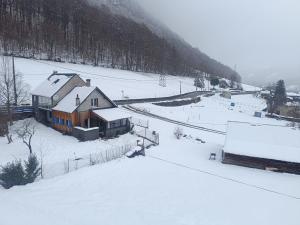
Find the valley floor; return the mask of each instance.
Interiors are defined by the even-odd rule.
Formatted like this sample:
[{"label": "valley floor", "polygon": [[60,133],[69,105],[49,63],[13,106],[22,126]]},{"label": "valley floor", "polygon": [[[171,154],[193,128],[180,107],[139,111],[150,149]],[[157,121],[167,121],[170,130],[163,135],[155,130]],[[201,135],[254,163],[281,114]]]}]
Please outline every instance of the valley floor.
[{"label": "valley floor", "polygon": [[[7,225],[22,225],[26,224],[37,225],[80,225],[84,224],[95,225],[154,225],[290,225],[298,225],[300,220],[300,177],[295,175],[283,174],[233,166],[225,165],[220,162],[221,154],[225,139],[225,135],[215,134],[184,127],[183,131],[186,136],[179,140],[175,138],[173,133],[177,125],[129,112],[134,117],[144,120],[149,120],[151,130],[157,131],[160,135],[160,145],[147,150],[146,157],[140,157],[132,159],[124,158],[100,165],[81,169],[71,173],[49,179],[45,179],[23,187],[15,187],[9,190],[0,189],[0,224]],[[226,131],[226,125],[229,120],[285,125],[286,122],[264,118],[254,118],[254,112],[266,108],[265,102],[251,95],[234,96],[232,100],[227,100],[217,96],[202,99],[199,103],[187,106],[169,108],[156,106],[151,104],[138,104],[134,106],[153,113],[180,121],[219,130]],[[137,138],[129,134],[113,140],[80,143],[74,138],[65,136],[53,130],[38,124],[37,134],[34,140],[34,148],[37,153],[43,149],[47,163],[55,163],[69,157],[87,155],[114,146],[135,142]],[[27,155],[26,148],[17,140],[11,145],[7,145],[5,138],[0,138],[0,165],[17,158],[25,159]],[[210,153],[217,153],[217,161],[209,161]],[[237,106],[230,106],[233,101]],[[201,143],[198,138],[206,142]]]}]

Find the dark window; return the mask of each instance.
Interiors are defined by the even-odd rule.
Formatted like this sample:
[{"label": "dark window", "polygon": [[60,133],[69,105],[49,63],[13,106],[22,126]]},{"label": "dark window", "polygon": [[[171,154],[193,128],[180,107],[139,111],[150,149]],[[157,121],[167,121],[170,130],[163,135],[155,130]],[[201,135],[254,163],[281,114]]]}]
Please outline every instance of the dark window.
[{"label": "dark window", "polygon": [[110,128],[117,128],[121,126],[121,120],[116,120],[118,121],[114,121],[110,123]]},{"label": "dark window", "polygon": [[64,119],[60,119],[60,125],[65,125],[65,120]]},{"label": "dark window", "polygon": [[99,105],[98,102],[98,98],[94,98],[96,99],[91,99],[91,106],[96,107],[100,106]]}]

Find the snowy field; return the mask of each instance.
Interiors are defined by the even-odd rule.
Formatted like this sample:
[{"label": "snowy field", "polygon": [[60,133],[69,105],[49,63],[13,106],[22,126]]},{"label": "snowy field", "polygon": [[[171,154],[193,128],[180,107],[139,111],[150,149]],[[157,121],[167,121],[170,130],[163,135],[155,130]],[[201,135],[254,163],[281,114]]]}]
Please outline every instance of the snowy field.
[{"label": "snowy field", "polygon": [[[221,153],[225,140],[225,136],[184,127],[183,131],[187,136],[178,141],[173,134],[176,125],[130,112],[132,116],[149,121],[150,129],[160,132],[160,146],[147,150],[146,157],[131,159],[122,159],[98,166],[81,169],[69,174],[39,181],[24,187],[15,187],[9,190],[0,190],[0,225],[22,225],[26,224],[37,225],[80,225],[84,224],[95,225],[249,225],[299,225],[300,217],[300,176],[276,173],[228,165],[220,163]],[[199,103],[187,106],[170,108],[146,104],[135,105],[136,107],[147,108],[150,112],[184,122],[225,131],[227,121],[233,120],[283,125],[287,123],[262,117],[256,119],[253,115],[255,111],[264,109],[266,105],[264,101],[251,95],[243,96],[234,96],[232,100],[227,100],[217,96],[202,99]],[[38,153],[42,150],[48,163],[54,163],[69,157],[84,155],[103,149],[136,141],[136,137],[129,134],[114,140],[80,143],[74,138],[65,136],[42,125],[38,125],[34,143],[34,150]],[[103,89],[113,96],[120,97],[120,90],[124,89],[130,97],[153,97],[153,95],[175,95],[180,81],[174,79],[174,85],[160,90],[157,75],[144,75],[123,71],[88,67],[96,73],[102,71],[103,75],[125,76],[148,79],[152,76],[156,81],[156,89],[150,86],[146,89],[147,83],[122,82],[103,79]],[[26,148],[17,140],[11,145],[6,145],[6,138],[0,138],[0,164],[16,158],[27,158]],[[24,73],[46,73],[45,76],[56,68],[38,63],[31,68],[25,64],[32,61],[18,59],[17,65],[25,69]],[[210,153],[217,153],[217,161],[209,161]],[[67,64],[72,68],[84,70],[85,66]],[[190,87],[192,92],[192,79],[185,91]],[[232,102],[236,103],[236,107],[229,107]],[[113,90],[108,84],[116,85]],[[50,63],[54,65],[68,65],[66,64]],[[33,81],[33,86],[40,81]],[[206,142],[201,143],[198,138]]]},{"label": "snowy field", "polygon": [[[171,119],[180,121],[195,125],[218,130],[222,131],[226,131],[227,121],[238,121],[258,123],[262,123],[278,125],[285,125],[287,122],[278,121],[273,119],[265,118],[258,118],[254,117],[255,111],[261,111],[266,108],[266,104],[265,100],[255,97],[251,95],[242,95],[232,96],[232,99],[226,99],[219,96],[219,93],[214,96],[210,97],[203,97],[200,103],[185,106],[177,107],[163,107],[155,105],[150,103],[144,104],[136,104],[133,106],[139,109],[145,110],[154,114],[170,118]],[[230,103],[234,103],[235,105],[233,108]]]},{"label": "snowy field", "polygon": [[[16,58],[16,70],[23,74],[26,83],[30,84],[32,90],[36,87],[53,73],[53,71],[72,73],[78,73],[83,79],[92,79],[92,85],[98,87],[113,100],[118,100],[123,98],[123,95],[132,99],[137,98],[142,98],[163,97],[180,94],[180,80],[182,83],[182,93],[192,92],[196,90],[194,83],[194,79],[183,77],[166,76],[166,87],[159,86],[159,75],[147,73],[139,73],[122,70],[112,69],[100,67],[95,67],[87,65],[81,65],[65,63],[59,63],[47,61],[38,61],[26,59]],[[244,89],[250,91],[258,89],[248,85],[243,85]],[[206,84],[207,88],[208,84]]]}]

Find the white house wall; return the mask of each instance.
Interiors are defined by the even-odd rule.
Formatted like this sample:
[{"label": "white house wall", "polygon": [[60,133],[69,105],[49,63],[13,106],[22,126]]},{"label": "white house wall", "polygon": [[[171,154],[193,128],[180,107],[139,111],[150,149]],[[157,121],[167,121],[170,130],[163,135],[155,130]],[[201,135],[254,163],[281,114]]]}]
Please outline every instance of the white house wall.
[{"label": "white house wall", "polygon": [[[80,112],[86,111],[90,109],[96,108],[100,108],[101,109],[114,107],[114,105],[104,97],[101,93],[96,90],[94,90],[87,99],[83,102],[82,103],[79,107],[77,111]],[[98,107],[92,107],[91,104],[91,99],[96,99],[94,98],[98,98]]]}]

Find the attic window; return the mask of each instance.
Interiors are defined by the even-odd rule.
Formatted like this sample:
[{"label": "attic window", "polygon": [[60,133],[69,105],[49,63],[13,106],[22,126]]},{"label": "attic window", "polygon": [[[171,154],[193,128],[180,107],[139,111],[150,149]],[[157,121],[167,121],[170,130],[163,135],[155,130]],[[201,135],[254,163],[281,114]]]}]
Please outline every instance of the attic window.
[{"label": "attic window", "polygon": [[53,84],[57,84],[60,80],[61,79],[58,79],[54,81]]}]

